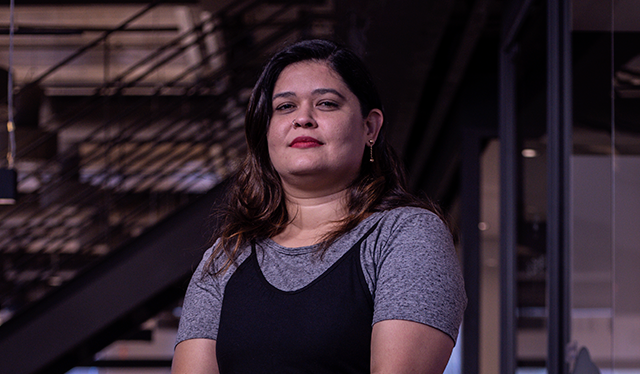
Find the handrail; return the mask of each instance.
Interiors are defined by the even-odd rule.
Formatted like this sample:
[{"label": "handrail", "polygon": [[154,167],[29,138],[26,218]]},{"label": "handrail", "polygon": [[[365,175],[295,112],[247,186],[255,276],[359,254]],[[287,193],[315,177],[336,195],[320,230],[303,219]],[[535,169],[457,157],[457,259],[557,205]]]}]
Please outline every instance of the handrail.
[{"label": "handrail", "polygon": [[[162,118],[189,99],[187,96],[182,96],[171,106],[166,108],[160,113],[154,117],[146,118],[142,124],[132,129],[128,134],[120,134],[117,140],[121,141],[125,141],[132,138],[137,131],[143,129],[147,126],[154,123],[157,119]],[[108,126],[117,121],[128,116],[137,109],[133,107],[117,116],[106,121],[103,125],[98,127],[85,138],[84,142],[90,141]],[[263,50],[272,42],[282,37],[282,35],[295,29],[300,24],[290,23],[278,34],[262,42],[261,46],[253,51]],[[180,76],[167,83],[165,87],[173,85],[183,77]],[[227,73],[223,71],[219,71],[211,77],[216,79]],[[84,159],[86,165],[92,162],[100,156],[96,155],[92,158]],[[46,193],[48,189],[55,188],[55,185],[47,185],[39,193]],[[242,64],[231,67],[232,69],[236,69],[249,62],[249,59],[245,59]],[[142,102],[147,102],[152,99],[148,97]],[[160,92],[160,88],[156,93],[157,96]],[[270,21],[271,16],[265,21]],[[220,51],[217,53],[222,53],[225,51]],[[187,70],[191,71],[193,67]],[[241,34],[238,38],[242,38]],[[42,168],[46,168],[45,164]],[[53,164],[55,161],[51,161]],[[18,209],[17,205],[15,208]]]},{"label": "handrail", "polygon": [[[135,108],[133,108],[128,111],[123,113],[119,116],[114,119],[108,121],[102,126],[95,129],[84,141],[88,141],[101,132],[107,126],[111,123],[118,119],[123,118],[135,111]],[[175,79],[167,83],[164,87],[168,87],[175,85],[175,83],[184,77],[188,73],[183,73],[182,75]],[[216,53],[212,54],[206,57],[209,58],[218,54],[226,51],[219,51]],[[199,65],[195,65],[197,66],[187,69],[187,72],[190,72],[196,69]],[[156,93],[159,94],[163,87],[160,87]],[[46,186],[44,190],[40,192],[46,192]],[[271,18],[270,16],[269,19],[264,22],[268,22]],[[47,167],[45,164],[41,169]],[[129,136],[129,137],[133,136],[133,133]],[[90,160],[86,160],[84,161],[90,162]],[[275,15],[278,12],[274,12]],[[122,140],[122,137],[119,139]],[[39,170],[34,171],[38,172]],[[256,3],[255,1],[252,3]]]},{"label": "handrail", "polygon": [[[156,58],[169,48],[178,44],[183,40],[193,35],[197,30],[203,26],[204,22],[201,22],[169,42],[165,45],[160,47],[155,51],[134,64],[128,69],[110,81],[102,84],[100,87],[96,88],[94,94],[82,103],[82,110],[73,114],[71,118],[68,119],[54,130],[61,130],[75,123],[85,116],[93,112],[98,107],[104,103],[109,97],[122,92],[122,89],[133,86],[134,82],[128,82],[123,86],[119,86],[120,91],[110,95],[103,95],[105,89],[116,86],[116,82],[124,80],[128,75],[133,73],[137,68],[147,63]],[[245,5],[236,10],[239,12],[245,12],[261,2],[257,0],[231,2],[216,14],[218,15],[227,13],[235,7],[239,5]],[[47,135],[42,136],[37,140],[25,147],[21,147],[18,153],[18,157],[27,153],[40,146],[56,135],[52,132]],[[191,47],[202,39],[197,39],[186,47]],[[219,30],[215,27],[207,34],[212,34]],[[91,49],[86,46],[80,49],[84,51]],[[44,127],[48,124],[54,121],[55,117],[46,123]],[[70,57],[64,61],[69,62],[74,58]],[[78,57],[81,53],[76,52],[73,56]],[[56,69],[62,67],[62,63],[59,63]],[[42,81],[41,77],[36,81]],[[162,67],[156,66],[155,69]],[[226,52],[226,50],[220,53]]]},{"label": "handrail", "polygon": [[[134,72],[138,68],[150,62],[159,56],[165,51],[170,48],[177,45],[182,41],[196,32],[202,29],[206,21],[202,21],[193,27],[163,46],[159,47],[156,51],[145,57],[139,61],[133,64],[127,69],[119,75],[98,89],[105,88],[113,85],[117,82],[123,81],[125,77]],[[245,4],[236,12],[245,12],[253,6],[260,2],[260,0],[254,0],[250,1],[235,1],[228,5],[217,13],[217,15],[228,13],[231,8],[240,4]],[[212,34],[219,30],[220,26],[216,25],[213,29],[208,31],[207,35]],[[189,45],[195,44],[194,42]],[[131,84],[129,81],[127,84]],[[98,91],[95,92],[99,94]]]},{"label": "handrail", "polygon": [[33,83],[37,84],[59,69],[80,56],[90,49],[96,46],[108,38],[108,36],[116,32],[124,29],[132,22],[139,18],[164,1],[162,0],[155,0],[144,8],[123,22],[115,28],[105,32],[99,37],[92,42],[88,44],[44,72],[33,81]]},{"label": "handrail", "polygon": [[[92,132],[89,135],[85,140],[86,141],[93,138],[99,134],[105,127],[114,122],[114,119],[113,119],[98,127]],[[232,5],[236,6],[241,4],[245,5],[239,9],[242,11],[246,11],[250,7],[260,3],[261,2],[255,0],[248,2],[237,2]],[[32,175],[42,171],[44,169],[46,169],[58,161],[53,160],[31,173]],[[120,114],[115,120],[122,119],[136,111],[136,108],[131,108],[131,109]],[[42,193],[46,193],[48,189],[54,188],[56,187],[50,184],[44,187],[38,192]],[[5,216],[9,216],[17,210],[19,210],[19,206],[13,206],[14,209],[9,211]],[[75,122],[78,118],[74,116],[73,120],[67,122],[65,127]],[[169,82],[164,86],[173,86],[177,81],[176,80]],[[225,8],[224,12],[228,12],[232,7],[228,6],[230,7]],[[88,110],[84,111],[83,115],[91,112],[91,109]],[[61,179],[65,179],[70,175],[63,175]],[[109,99],[110,96],[106,97],[103,97],[103,101]],[[183,102],[189,99],[186,98],[181,98],[182,103]],[[226,48],[225,50],[218,51],[218,53],[222,53],[226,52]],[[159,95],[161,90],[158,90],[155,95]],[[130,136],[132,136],[136,133],[133,131]],[[149,97],[148,100],[143,100],[147,103],[150,99]],[[177,107],[179,104],[173,106],[173,108]],[[153,123],[152,121],[148,121],[149,124]],[[243,37],[241,35],[237,37]],[[198,41],[196,40],[194,43]],[[28,177],[29,175],[25,176]]]},{"label": "handrail", "polygon": [[[112,97],[118,95],[126,88],[132,87],[138,80],[131,81],[119,86],[118,91],[109,95],[101,95],[102,90],[114,85],[115,81],[124,79],[126,77],[123,73],[110,82],[105,83],[101,87],[97,88],[93,96],[83,102],[82,105],[83,109],[57,127],[56,130],[60,130],[70,126],[87,115],[92,113],[97,108]],[[18,156],[29,152],[41,145],[55,135],[55,133],[50,133],[33,142],[27,146],[20,149]],[[176,45],[182,40],[192,35],[203,24],[198,24],[184,34],[179,36],[167,44],[169,45]],[[233,47],[229,46],[207,56],[207,58],[215,57],[227,52]],[[161,90],[167,87],[175,86],[178,81],[174,79],[158,89],[154,95],[159,95]],[[202,40],[203,36],[180,48],[182,52],[195,45]],[[159,56],[166,49],[164,45],[152,54],[154,58]],[[142,74],[145,76],[153,72],[162,66],[162,64],[156,64],[152,69]],[[134,64],[135,68],[147,62],[148,55],[140,61]],[[102,130],[99,126],[96,130],[87,137],[90,138]],[[253,5],[259,2],[254,0],[248,4]],[[127,73],[132,73],[135,69],[128,69]],[[208,33],[210,34],[218,30],[215,28]],[[196,69],[201,67],[201,65],[196,65]],[[250,28],[246,33],[252,32]],[[246,11],[246,6],[241,10]],[[172,57],[178,57],[175,53]],[[34,170],[33,174],[40,170]],[[238,36],[239,39],[245,34]],[[164,63],[170,61],[165,59]],[[192,68],[189,72],[196,70]],[[108,123],[102,126],[108,125]]]},{"label": "handrail", "polygon": [[[133,124],[114,137],[109,138],[106,144],[122,144],[129,141],[135,141],[136,137],[155,123],[193,98],[200,96],[199,89],[255,62],[255,58],[300,27],[309,23],[299,19],[294,22],[278,21],[279,16],[290,2],[279,2],[273,13],[229,40],[229,44],[203,57],[202,61],[227,53],[234,45],[261,28],[275,26],[266,37],[255,44],[249,54],[200,80],[194,84],[188,94],[177,96],[172,102],[153,115],[139,118],[132,122],[130,116],[134,115],[138,106],[134,105],[106,120],[87,135],[82,142],[90,142],[98,138],[101,132],[122,121]],[[189,36],[199,32],[200,23],[176,38],[168,44],[159,48],[136,63],[137,67],[130,67],[114,79],[105,83],[87,101],[97,105],[122,96],[123,91],[140,83],[149,72],[164,65],[157,62],[148,70],[130,81],[123,81],[141,66],[146,66],[161,57],[165,64],[171,59],[164,54]],[[197,140],[197,137],[179,137],[185,128],[214,116],[218,118],[222,106],[210,105],[189,113],[189,117],[178,117],[153,130],[156,135],[145,141],[156,142],[164,139],[183,142]],[[131,193],[115,189],[91,187],[88,183],[86,188],[73,195],[66,195],[56,202],[81,208],[94,205],[97,193],[107,193],[110,204],[116,206],[126,200]],[[42,185],[37,193],[42,195],[59,188],[59,184],[73,179],[75,173],[106,154],[106,150],[83,158],[75,171],[69,170],[56,176],[57,182]],[[82,240],[82,245],[91,246],[101,243],[110,238],[116,242],[110,244],[117,245],[128,238],[118,227],[106,226]],[[163,178],[167,173],[153,172],[127,176],[122,168],[111,169],[107,167],[103,171],[121,176],[123,181],[136,177],[136,184],[141,188],[152,185]],[[202,67],[204,63],[200,62],[187,68],[149,96],[140,99],[137,104],[143,107],[162,94],[163,89],[176,86],[186,77]],[[204,175],[216,169],[212,163],[193,174],[178,175],[168,187],[171,193],[181,193],[188,179]],[[122,217],[121,222],[127,223],[136,222],[149,210],[146,204],[133,205]],[[25,215],[26,219],[41,218],[40,223],[33,225],[33,229],[46,231],[45,221],[56,218],[56,211],[34,211]],[[149,159],[150,152],[139,148],[127,156],[128,161],[139,160],[143,169],[157,161]],[[158,167],[172,173],[181,170],[181,166],[173,167],[172,162],[177,158],[182,159],[190,153],[186,148],[173,154],[174,159],[165,159]],[[250,87],[244,85],[232,87],[220,96],[211,96],[213,101],[221,103],[237,94],[240,89]],[[241,14],[265,3],[259,0],[234,2],[236,11],[241,4]],[[82,112],[61,124],[57,129],[66,128],[96,109],[87,106]],[[43,253],[24,253],[15,263],[16,268],[21,268]],[[245,145],[242,137],[238,135],[227,146],[241,151]],[[214,135],[202,143],[205,148],[219,143],[222,137]],[[183,52],[207,36],[199,35],[187,45],[180,45],[178,49]],[[50,161],[35,170],[33,175],[54,166],[58,161]],[[230,122],[237,121],[237,116],[222,120],[221,129],[228,128]],[[7,217],[21,209],[22,205],[17,205],[1,216]],[[25,230],[14,239],[19,240],[26,239],[31,232]],[[72,257],[60,259],[59,266],[64,267],[67,261],[73,261]],[[70,150],[61,156],[68,157],[73,156]],[[30,201],[35,201],[36,195],[27,196]],[[215,27],[206,34],[220,31]],[[177,56],[180,52],[173,51],[170,55]],[[241,128],[236,128],[232,134],[237,134]],[[114,91],[103,90],[114,86]],[[223,155],[224,162],[228,163],[229,159]],[[29,287],[30,281],[23,285]]]},{"label": "handrail", "polygon": [[[284,9],[284,5],[275,11],[261,23],[253,26],[249,28],[232,40],[232,45],[223,48],[219,50],[204,56],[203,61],[226,53],[232,49],[234,43],[259,28],[265,25],[270,25],[273,20],[278,16],[278,11]],[[181,80],[189,74],[202,67],[202,63],[199,63],[185,69],[183,73],[170,81],[165,83],[165,85],[158,88],[154,94],[142,100],[138,105],[143,105],[151,100],[153,96],[160,95],[162,90],[174,86]],[[85,141],[89,141],[100,134],[106,127],[126,117],[137,110],[133,107],[128,110],[121,113],[116,117],[110,119],[95,129],[86,137]],[[57,128],[60,129],[67,127],[74,123],[83,116],[92,112],[94,108],[86,108],[82,112],[73,117]],[[48,163],[33,171],[24,177],[36,174],[57,161],[53,160]],[[214,80],[219,79],[227,73],[226,71],[217,71],[209,79]],[[288,30],[293,30],[302,23],[288,23],[281,29]],[[34,149],[40,143],[34,142],[31,146],[23,148],[21,153]],[[129,83],[120,87],[118,94],[123,89],[133,85]],[[104,97],[95,97],[102,98],[104,103],[108,98],[115,96],[116,94]],[[144,123],[150,124],[149,120],[145,118]],[[188,47],[198,42],[199,39],[188,46]],[[162,65],[155,65],[154,69],[158,68]],[[175,103],[186,101],[182,99]],[[258,3],[254,0],[252,4]],[[177,107],[178,103],[172,107]],[[183,52],[186,48],[181,49]],[[46,193],[46,189],[42,191]]]},{"label": "handrail", "polygon": [[[112,34],[125,29],[131,23],[145,14],[152,9],[161,4],[169,1],[167,0],[154,0],[141,10],[130,17],[113,29],[105,31],[102,35],[83,47],[82,47],[74,53],[61,61],[44,72],[33,81],[33,83],[37,84],[59,69],[77,58],[89,50],[103,42]],[[243,1],[236,1],[224,7],[220,12],[226,12],[241,3]],[[253,3],[257,3],[259,1],[254,0]]]},{"label": "handrail", "polygon": [[[289,32],[298,25],[294,23],[288,23],[288,27],[282,28],[280,32],[273,35],[261,43],[261,45],[254,48],[254,52],[257,51],[262,50],[273,41],[279,39],[283,35]],[[158,119],[164,116],[165,112],[169,112],[180,105],[183,102],[188,100],[188,96],[183,96],[181,100],[177,100],[172,108],[166,108],[164,112],[145,120],[142,125],[137,128],[144,128],[149,125],[154,123]],[[120,142],[132,139],[135,132],[130,132],[132,133],[123,136],[121,135],[118,139]],[[136,157],[129,161],[136,162],[149,154],[141,153]],[[160,132],[172,126],[175,123],[169,123],[159,130]],[[238,68],[248,63],[248,60],[244,60],[243,63],[232,67],[234,68]],[[96,157],[85,160],[86,165],[87,164],[91,163]],[[219,72],[215,76],[216,78],[227,73],[225,72]],[[181,79],[180,75],[171,82],[175,82]],[[149,166],[150,162],[149,162],[142,166]],[[154,139],[149,139],[150,143],[154,141]],[[187,71],[191,71],[191,68],[186,70]]]}]

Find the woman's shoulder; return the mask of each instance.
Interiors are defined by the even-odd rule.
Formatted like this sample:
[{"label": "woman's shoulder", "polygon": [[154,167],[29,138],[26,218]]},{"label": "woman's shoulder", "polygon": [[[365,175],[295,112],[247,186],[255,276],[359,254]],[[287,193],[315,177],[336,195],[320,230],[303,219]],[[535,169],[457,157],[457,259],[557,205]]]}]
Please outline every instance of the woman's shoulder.
[{"label": "woman's shoulder", "polygon": [[209,285],[209,287],[213,284],[217,285],[222,284],[224,285],[235,271],[249,256],[251,251],[249,246],[244,246],[240,251],[238,255],[229,266],[228,261],[228,257],[225,251],[218,252],[214,250],[219,242],[217,240],[212,246],[205,251],[200,262],[193,275],[192,281],[200,285]]},{"label": "woman's shoulder", "polygon": [[399,262],[410,261],[432,261],[434,257],[444,257],[451,262],[455,256],[454,242],[451,232],[439,215],[427,209],[416,207],[402,207],[378,213],[377,227],[366,241],[363,255],[378,266],[391,255],[404,259]]},{"label": "woman's shoulder", "polygon": [[403,206],[391,209],[389,209],[378,213],[386,219],[390,219],[394,220],[399,219],[404,219],[412,217],[430,220],[442,221],[439,215],[432,211],[428,209],[420,207],[410,206]]},{"label": "woman's shoulder", "polygon": [[438,233],[445,236],[450,235],[447,227],[439,216],[435,213],[427,209],[416,207],[406,206],[375,212],[366,218],[353,229],[338,239],[337,244],[350,246],[354,243],[363,238],[369,243],[375,242],[378,247],[392,237],[408,235],[420,238]]},{"label": "woman's shoulder", "polygon": [[405,206],[379,212],[380,229],[383,231],[398,232],[409,230],[409,233],[413,232],[417,234],[418,232],[423,233],[426,231],[436,231],[446,233],[450,233],[448,227],[441,217],[441,216],[434,212],[425,208],[409,206]]},{"label": "woman's shoulder", "polygon": [[393,252],[407,259],[426,255],[431,256],[453,251],[453,239],[450,231],[439,215],[427,209],[416,207],[401,207],[375,213],[364,221],[360,232],[372,230],[363,242],[362,253],[366,262],[370,261],[376,264],[382,261]]}]

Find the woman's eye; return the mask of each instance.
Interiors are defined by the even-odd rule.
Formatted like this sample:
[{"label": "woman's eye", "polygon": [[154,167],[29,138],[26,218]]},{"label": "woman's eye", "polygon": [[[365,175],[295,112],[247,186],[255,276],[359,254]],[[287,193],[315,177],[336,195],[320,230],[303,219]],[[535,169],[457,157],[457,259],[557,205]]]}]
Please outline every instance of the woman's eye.
[{"label": "woman's eye", "polygon": [[338,104],[334,102],[330,101],[323,101],[319,103],[318,106],[328,108],[337,108],[338,106]]},{"label": "woman's eye", "polygon": [[284,111],[293,108],[293,105],[289,103],[284,103],[277,106],[276,106],[275,110],[278,111]]}]

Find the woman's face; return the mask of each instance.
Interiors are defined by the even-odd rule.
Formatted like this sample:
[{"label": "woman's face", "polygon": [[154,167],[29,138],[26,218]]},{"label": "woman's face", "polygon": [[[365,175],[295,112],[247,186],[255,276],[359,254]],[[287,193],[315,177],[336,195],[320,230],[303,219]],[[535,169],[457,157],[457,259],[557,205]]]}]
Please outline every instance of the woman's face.
[{"label": "woman's face", "polygon": [[343,189],[355,179],[359,170],[366,144],[370,139],[375,140],[382,122],[382,113],[375,108],[367,117],[363,118],[358,98],[351,92],[338,74],[324,62],[305,61],[289,65],[281,72],[274,86],[272,106],[273,110],[267,133],[268,148],[271,161],[275,169],[279,174],[285,187],[295,186],[303,189]]}]

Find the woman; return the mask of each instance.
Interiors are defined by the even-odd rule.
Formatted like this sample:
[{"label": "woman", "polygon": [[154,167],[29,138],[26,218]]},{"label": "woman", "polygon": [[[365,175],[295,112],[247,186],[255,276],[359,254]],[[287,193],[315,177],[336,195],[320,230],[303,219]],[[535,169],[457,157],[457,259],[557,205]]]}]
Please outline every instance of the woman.
[{"label": "woman", "polygon": [[253,91],[245,121],[248,155],[231,188],[216,243],[205,255],[190,284],[183,309],[173,364],[172,373],[440,373],[444,370],[455,342],[466,301],[461,275],[449,231],[430,205],[406,193],[402,172],[381,131],[384,120],[381,102],[370,77],[360,60],[352,52],[327,41],[315,40],[296,43],[276,54],[266,66]]}]

